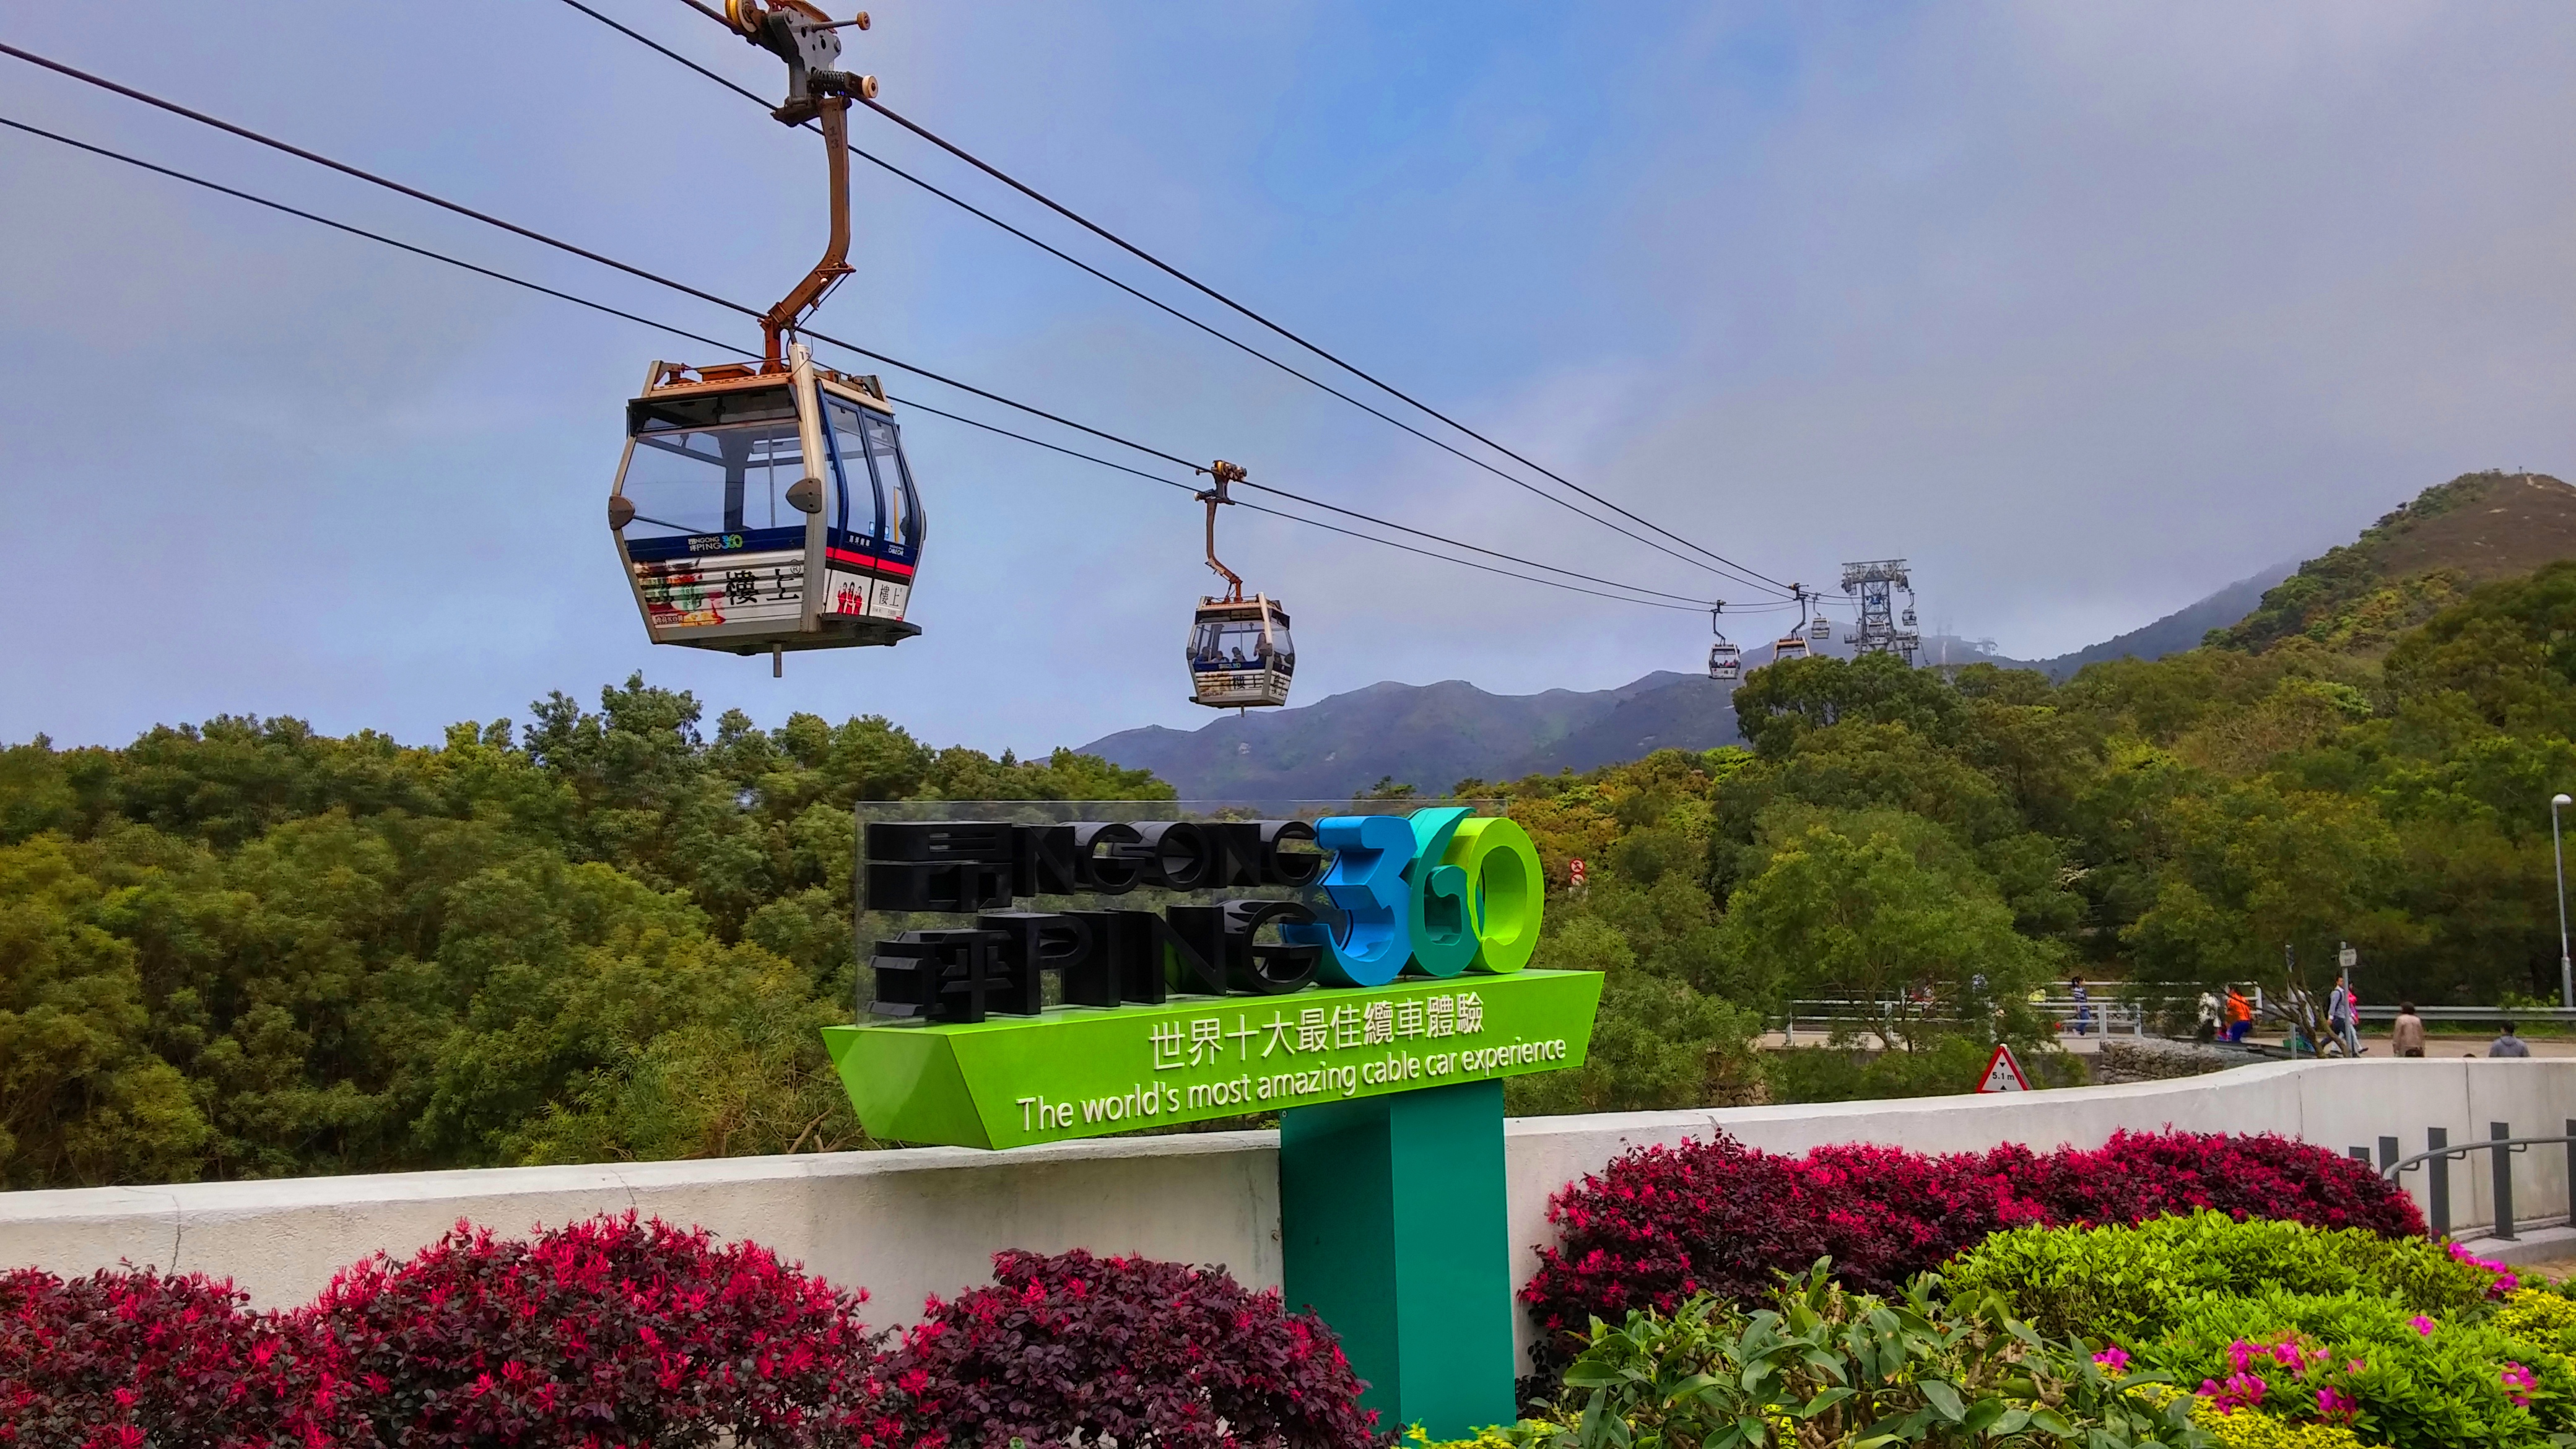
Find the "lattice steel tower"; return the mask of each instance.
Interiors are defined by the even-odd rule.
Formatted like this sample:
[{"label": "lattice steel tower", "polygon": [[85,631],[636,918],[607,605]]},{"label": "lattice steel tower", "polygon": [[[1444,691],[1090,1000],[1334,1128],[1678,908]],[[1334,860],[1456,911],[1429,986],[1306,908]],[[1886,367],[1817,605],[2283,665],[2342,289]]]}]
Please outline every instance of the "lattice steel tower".
[{"label": "lattice steel tower", "polygon": [[[1847,562],[1843,567],[1841,585],[1844,592],[1859,599],[1859,615],[1854,630],[1844,638],[1859,654],[1882,653],[1898,654],[1911,667],[1921,643],[1909,574],[1905,559]],[[1900,590],[1906,598],[1901,612],[1894,607],[1893,595]]]}]

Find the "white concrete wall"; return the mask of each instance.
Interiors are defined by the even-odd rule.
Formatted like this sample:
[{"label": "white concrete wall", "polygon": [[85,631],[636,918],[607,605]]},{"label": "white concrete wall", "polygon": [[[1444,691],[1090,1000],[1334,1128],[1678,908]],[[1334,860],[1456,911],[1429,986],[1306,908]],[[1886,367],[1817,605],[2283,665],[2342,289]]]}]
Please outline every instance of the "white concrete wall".
[{"label": "white concrete wall", "polygon": [[0,1266],[37,1265],[66,1276],[127,1262],[231,1277],[262,1307],[306,1301],[343,1267],[377,1251],[408,1256],[464,1218],[506,1234],[626,1210],[761,1243],[838,1283],[870,1291],[872,1324],[915,1319],[927,1294],[950,1295],[989,1279],[992,1252],[1017,1247],[1057,1253],[1074,1247],[1225,1266],[1243,1282],[1275,1286],[1281,1279],[1275,1132],[1241,1132],[1064,1143],[996,1153],[950,1148],[653,1163],[475,1170],[138,1187],[0,1193]]},{"label": "white concrete wall", "polygon": [[[264,1305],[306,1300],[340,1268],[376,1251],[408,1255],[463,1217],[505,1232],[627,1209],[762,1242],[837,1282],[871,1290],[874,1323],[909,1322],[928,1293],[947,1295],[986,1280],[991,1252],[1012,1247],[1058,1252],[1074,1246],[1225,1266],[1248,1285],[1277,1286],[1281,1275],[1275,1133],[1251,1132],[1095,1140],[987,1153],[948,1148],[689,1162],[510,1169],[0,1194],[0,1266],[36,1265],[67,1275],[128,1261],[232,1277]],[[1513,1120],[1508,1127],[1509,1212],[1516,1284],[1534,1271],[1550,1195],[1632,1147],[1727,1131],[1749,1145],[1790,1154],[1834,1142],[1877,1142],[1937,1153],[2018,1141],[2037,1149],[2098,1146],[2119,1128],[2286,1133],[2337,1151],[2398,1134],[2406,1154],[2423,1150],[2427,1127],[2447,1127],[2454,1142],[2485,1137],[2491,1120],[2529,1136],[2558,1131],[2576,1114],[2576,1060],[2499,1061],[2442,1059],[2272,1064],[2182,1080],[2026,1094]],[[2515,1160],[2517,1213],[2526,1223],[2565,1215],[2567,1154],[2541,1146]],[[2485,1153],[2452,1166],[2455,1231],[2492,1221]],[[2421,1203],[2423,1175],[2406,1178]]]}]

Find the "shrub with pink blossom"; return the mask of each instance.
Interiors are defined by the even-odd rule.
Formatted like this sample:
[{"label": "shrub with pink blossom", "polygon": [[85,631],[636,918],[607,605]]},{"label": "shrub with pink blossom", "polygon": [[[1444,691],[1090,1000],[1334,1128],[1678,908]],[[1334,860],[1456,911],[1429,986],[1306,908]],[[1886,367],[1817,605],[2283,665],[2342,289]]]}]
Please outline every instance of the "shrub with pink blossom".
[{"label": "shrub with pink blossom", "polygon": [[1363,1449],[1376,1443],[1375,1414],[1356,1403],[1362,1389],[1331,1331],[1312,1315],[1286,1313],[1277,1290],[1247,1291],[1223,1270],[1123,1257],[1099,1258],[1078,1249],[1056,1257],[1016,1251],[995,1255],[993,1285],[929,1304],[926,1315],[884,1359],[888,1424],[900,1422],[906,1444],[920,1448],[1097,1442],[1105,1435],[1122,1445],[1288,1445],[1303,1449]]},{"label": "shrub with pink blossom", "polygon": [[1669,1313],[1695,1292],[1754,1301],[1819,1257],[1831,1257],[1837,1277],[1855,1288],[1885,1294],[1999,1231],[2030,1225],[2128,1224],[2171,1214],[2213,1212],[2231,1219],[2278,1219],[2396,1238],[2422,1234],[2423,1219],[2405,1194],[2364,1165],[2322,1148],[2276,1136],[2121,1132],[2100,1148],[2036,1154],[2018,1145],[1941,1157],[1868,1144],[1821,1147],[1795,1159],[1750,1149],[1725,1136],[1633,1150],[1555,1195],[1548,1212],[1558,1234],[1522,1295],[1543,1338],[1533,1353],[1544,1370],[1561,1360],[1591,1318],[1617,1323],[1633,1308]]},{"label": "shrub with pink blossom", "polygon": [[353,1383],[353,1408],[378,1441],[388,1445],[675,1446],[864,1443],[876,1396],[873,1343],[857,1316],[863,1293],[840,1291],[753,1243],[720,1243],[704,1228],[681,1229],[628,1212],[507,1240],[464,1223],[408,1260],[378,1257],[344,1271],[300,1317]]}]

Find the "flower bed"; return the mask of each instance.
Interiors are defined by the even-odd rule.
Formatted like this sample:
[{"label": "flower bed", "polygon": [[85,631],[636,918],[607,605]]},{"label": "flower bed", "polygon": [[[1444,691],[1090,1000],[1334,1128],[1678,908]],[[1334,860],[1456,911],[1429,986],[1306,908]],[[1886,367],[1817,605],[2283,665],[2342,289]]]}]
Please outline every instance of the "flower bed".
[{"label": "flower bed", "polygon": [[2210,1210],[2235,1218],[2275,1218],[2396,1237],[2424,1231],[2412,1201],[2366,1166],[2317,1147],[2275,1136],[2122,1132],[2100,1149],[2036,1154],[2012,1144],[1988,1152],[1933,1156],[1873,1145],[1824,1147],[1797,1159],[1748,1149],[1726,1137],[1632,1151],[1556,1195],[1549,1209],[1561,1241],[1541,1251],[1541,1268],[1522,1292],[1544,1340],[1533,1352],[1543,1373],[1564,1361],[1591,1318],[1620,1323],[1633,1308],[1669,1313],[1699,1292],[1739,1300],[1766,1299],[1780,1279],[1828,1256],[1846,1285],[1884,1294],[1998,1231],[2033,1225],[2134,1222],[2170,1213]]},{"label": "flower bed", "polygon": [[1356,1405],[1361,1389],[1334,1337],[1312,1315],[1285,1315],[1277,1290],[1249,1293],[1223,1271],[1131,1258],[1098,1258],[1078,1250],[1055,1258],[1017,1252],[996,1255],[996,1285],[939,1303],[882,1363],[890,1418],[906,1425],[920,1449],[984,1444],[1095,1442],[1105,1435],[1122,1445],[1370,1446],[1375,1414]]},{"label": "flower bed", "polygon": [[0,1445],[50,1449],[237,1449],[241,1446],[546,1446],[783,1449],[825,1444],[917,1449],[1114,1434],[1122,1443],[1214,1444],[1218,1420],[1244,1442],[1354,1449],[1373,1443],[1372,1418],[1334,1337],[1316,1318],[1285,1314],[1276,1292],[1250,1294],[1221,1271],[1130,1259],[999,1254],[994,1285],[939,1303],[896,1344],[859,1322],[863,1294],[839,1290],[754,1244],[728,1244],[627,1213],[507,1241],[465,1224],[409,1260],[379,1257],[342,1272],[314,1303],[288,1312],[252,1312],[228,1282],[128,1268],[66,1281],[34,1269],[0,1273]]},{"label": "flower bed", "polygon": [[1849,1291],[1825,1261],[1752,1303],[1698,1291],[1670,1311],[1633,1309],[1620,1324],[1588,1323],[1560,1383],[1520,1422],[1433,1449],[1610,1449],[1652,1444],[1720,1449],[1896,1449],[1902,1445],[2202,1449],[2542,1449],[2576,1442],[2576,1298],[2451,1245],[2280,1221],[2242,1220],[2208,1210],[2126,1226],[2004,1230],[1892,1297]]},{"label": "flower bed", "polygon": [[1706,1293],[1694,1296],[1672,1313],[1635,1310],[1619,1326],[1595,1325],[1565,1374],[1563,1389],[1532,1418],[1444,1449],[1608,1449],[1633,1445],[1697,1446],[1701,1449],[1767,1449],[1771,1446],[2013,1446],[2017,1449],[2138,1449],[2191,1444],[2190,1405],[2133,1391],[2156,1381],[2077,1343],[2049,1337],[1997,1310],[1990,1294],[1949,1299],[1930,1275],[1892,1299],[1848,1291],[1819,1260],[1802,1279],[1779,1286],[1753,1309]]},{"label": "flower bed", "polygon": [[[2222,1443],[2358,1442],[2422,1449],[2462,1445],[2541,1446],[2576,1427],[2576,1305],[2552,1289],[2526,1288],[2511,1271],[2455,1247],[2284,1223],[2240,1222],[2205,1213],[2121,1228],[2025,1230],[1996,1235],[1947,1266],[1946,1285],[1955,1294],[1989,1296],[2043,1331],[2076,1333],[2194,1393],[2199,1421],[2214,1423]],[[2239,1433],[2244,1425],[2268,1422],[2308,1440]]]}]

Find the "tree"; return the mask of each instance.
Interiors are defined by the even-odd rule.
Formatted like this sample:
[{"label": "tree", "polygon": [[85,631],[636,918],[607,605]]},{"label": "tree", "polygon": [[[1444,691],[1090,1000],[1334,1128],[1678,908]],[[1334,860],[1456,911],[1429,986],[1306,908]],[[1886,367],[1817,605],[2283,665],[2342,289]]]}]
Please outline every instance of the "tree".
[{"label": "tree", "polygon": [[2265,782],[2173,799],[2165,815],[2166,857],[2157,870],[2154,902],[2124,933],[2143,978],[2201,988],[2242,980],[2289,987],[2283,947],[2325,960],[2343,939],[2377,950],[2400,951],[2418,943],[2418,930],[2393,903],[2399,861],[2398,838],[2368,801],[2333,795],[2285,792]]},{"label": "tree", "polygon": [[452,725],[437,747],[406,746],[373,732],[333,739],[296,720],[235,717],[149,731],[124,750],[0,747],[0,1184],[31,1187],[563,1160],[779,1151],[860,1141],[815,1028],[849,1018],[857,985],[851,907],[856,802],[908,793],[1169,799],[1162,781],[1064,750],[1034,761],[925,747],[890,721],[794,715],[774,733],[729,710],[706,736],[700,702],[637,677],[603,691],[595,713],[556,693],[522,733],[506,720]]},{"label": "tree", "polygon": [[1792,809],[1766,821],[1767,861],[1731,898],[1720,929],[1729,953],[1794,997],[1834,997],[1888,1004],[1878,1026],[1883,1040],[1912,1050],[1962,1028],[1973,1035],[2029,1035],[2022,998],[2053,966],[2055,951],[2014,931],[2012,915],[1983,874],[1945,831],[1895,812],[1834,814]]},{"label": "tree", "polygon": [[1823,656],[1777,662],[1752,671],[1732,695],[1739,728],[1764,758],[1785,756],[1803,732],[1842,723],[1897,724],[1945,745],[1955,737],[1965,710],[1959,692],[1936,671],[1915,669],[1893,654],[1866,654],[1854,662]]}]

